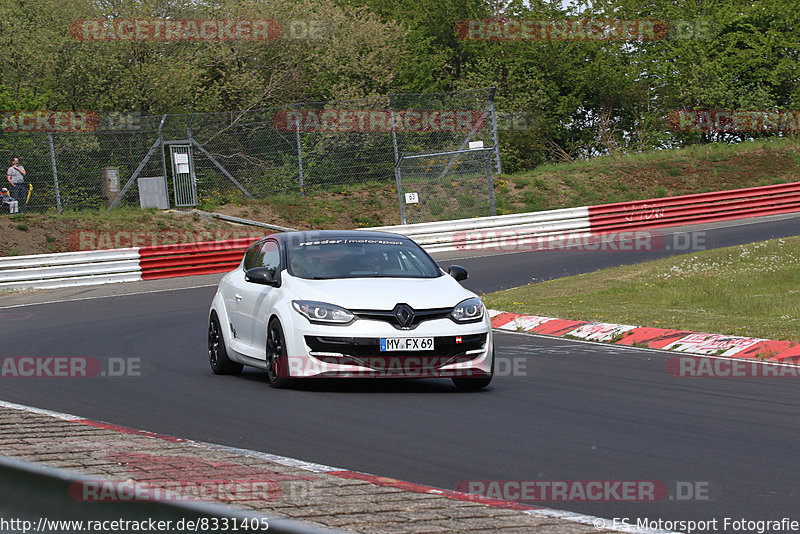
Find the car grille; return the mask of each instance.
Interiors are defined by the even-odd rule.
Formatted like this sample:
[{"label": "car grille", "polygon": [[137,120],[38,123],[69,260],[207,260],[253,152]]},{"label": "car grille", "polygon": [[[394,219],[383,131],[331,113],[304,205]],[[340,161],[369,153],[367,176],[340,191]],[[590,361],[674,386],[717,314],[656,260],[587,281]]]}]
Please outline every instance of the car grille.
[{"label": "car grille", "polygon": [[408,351],[380,351],[380,338],[374,338],[305,336],[305,340],[312,356],[327,363],[358,365],[378,370],[390,369],[394,366],[403,369],[436,369],[446,365],[473,360],[481,355],[485,346],[487,334],[475,334],[471,335],[434,337],[434,350]]},{"label": "car grille", "polygon": [[[400,304],[393,310],[353,310],[354,315],[359,318],[386,322],[398,329],[405,330],[414,329],[421,323],[425,321],[439,319],[448,318],[453,308],[428,309],[416,310],[406,305]],[[398,310],[401,306],[405,306],[410,313],[409,320],[404,324],[398,316]]]}]

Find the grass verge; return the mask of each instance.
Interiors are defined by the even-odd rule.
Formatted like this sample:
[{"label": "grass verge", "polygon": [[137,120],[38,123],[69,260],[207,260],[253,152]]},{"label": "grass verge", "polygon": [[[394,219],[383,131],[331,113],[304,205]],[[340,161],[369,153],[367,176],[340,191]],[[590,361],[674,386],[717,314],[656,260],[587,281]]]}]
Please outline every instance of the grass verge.
[{"label": "grass verge", "polygon": [[690,146],[685,148],[596,157],[589,160],[541,166],[533,170],[511,175],[505,175],[495,182],[498,213],[513,213],[619,202],[741,188],[797,181],[800,176],[800,140],[793,138],[770,138],[735,144],[716,143]]},{"label": "grass verge", "polygon": [[561,318],[658,327],[800,342],[800,236],[705,251],[628,266],[621,266],[586,274],[537,283],[485,295],[484,299],[488,307],[504,311]]}]

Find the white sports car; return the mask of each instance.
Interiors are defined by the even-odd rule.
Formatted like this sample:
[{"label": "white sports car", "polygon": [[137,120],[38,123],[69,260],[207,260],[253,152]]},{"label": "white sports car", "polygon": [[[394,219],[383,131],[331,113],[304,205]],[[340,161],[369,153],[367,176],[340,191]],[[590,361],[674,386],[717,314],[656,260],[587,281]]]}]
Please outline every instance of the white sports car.
[{"label": "white sports car", "polygon": [[445,273],[421,247],[405,236],[379,232],[353,231],[312,231],[274,234],[258,240],[247,249],[238,268],[223,276],[209,311],[208,353],[212,371],[217,374],[237,374],[247,365],[266,370],[269,383],[275,387],[288,387],[294,379],[318,377],[448,377],[460,388],[479,389],[489,385],[495,368],[491,322],[480,299],[457,282],[468,277],[465,269],[454,265]]}]

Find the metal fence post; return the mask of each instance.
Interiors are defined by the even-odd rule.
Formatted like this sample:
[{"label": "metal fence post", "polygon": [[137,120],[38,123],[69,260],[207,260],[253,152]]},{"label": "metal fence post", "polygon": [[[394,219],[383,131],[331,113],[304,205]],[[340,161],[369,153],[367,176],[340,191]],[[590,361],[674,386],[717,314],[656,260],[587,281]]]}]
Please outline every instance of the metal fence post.
[{"label": "metal fence post", "polygon": [[495,86],[490,89],[489,102],[489,108],[491,120],[492,133],[495,150],[495,161],[498,175],[502,174],[501,164],[499,150],[499,142],[498,137],[496,115],[494,105]]},{"label": "metal fence post", "polygon": [[488,184],[488,188],[490,204],[490,215],[495,217],[496,213],[495,194],[493,184],[492,166],[492,162],[491,153],[487,153],[486,158],[486,167]]},{"label": "metal fence post", "polygon": [[395,122],[393,106],[395,97],[396,96],[393,92],[392,94],[390,94],[389,106],[391,122],[391,130],[395,162],[395,166],[399,161],[399,154],[397,140]]},{"label": "metal fence post", "polygon": [[48,132],[48,137],[50,154],[53,177],[56,200],[57,210],[61,214],[62,210],[58,178],[57,167],[55,155],[54,146],[53,136],[52,132]]},{"label": "metal fence post", "polygon": [[164,178],[164,186],[167,193],[168,204],[169,202],[169,176],[167,170],[166,158],[166,154],[164,142],[163,127],[167,118],[166,113],[162,118],[162,119],[159,125],[158,132],[158,141],[160,144],[162,158],[161,159],[163,176]]},{"label": "metal fence post", "polygon": [[297,114],[295,123],[296,127],[296,138],[298,158],[299,177],[300,187],[301,196],[304,196],[304,176],[302,154],[302,150],[300,130],[300,120],[302,113],[302,108],[298,104],[297,109]]},{"label": "metal fence post", "polygon": [[389,106],[390,114],[392,139],[393,143],[395,162],[395,166],[394,168],[396,184],[401,220],[401,224],[406,225],[406,220],[402,190],[402,184],[400,166],[400,160],[397,142],[395,117],[393,107],[395,95],[393,92],[390,96]]},{"label": "metal fence post", "polygon": [[404,206],[401,180],[400,161],[395,166],[395,176],[401,219],[401,224],[407,224]]}]

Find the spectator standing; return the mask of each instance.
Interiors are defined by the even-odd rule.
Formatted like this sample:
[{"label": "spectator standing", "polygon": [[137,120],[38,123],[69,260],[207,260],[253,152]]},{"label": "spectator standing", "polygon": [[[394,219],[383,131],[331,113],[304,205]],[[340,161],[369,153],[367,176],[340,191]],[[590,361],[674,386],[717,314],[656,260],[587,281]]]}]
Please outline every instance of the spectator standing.
[{"label": "spectator standing", "polygon": [[7,180],[11,186],[11,195],[18,203],[20,211],[24,213],[26,205],[27,193],[25,182],[26,171],[22,165],[20,165],[18,156],[17,157],[12,158],[12,165],[8,168],[7,175]]}]

